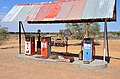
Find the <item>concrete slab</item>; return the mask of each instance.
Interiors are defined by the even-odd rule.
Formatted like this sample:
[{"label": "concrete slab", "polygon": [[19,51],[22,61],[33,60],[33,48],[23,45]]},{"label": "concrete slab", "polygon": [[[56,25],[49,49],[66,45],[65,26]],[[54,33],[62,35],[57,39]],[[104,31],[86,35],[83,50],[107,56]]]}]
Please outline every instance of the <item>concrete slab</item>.
[{"label": "concrete slab", "polygon": [[[103,62],[103,60],[100,60],[96,59],[89,64],[84,64],[82,60],[81,62],[78,57],[74,57],[74,59],[75,61],[71,63],[65,62],[57,62],[57,60],[49,59],[43,59],[38,56],[40,55],[34,55],[28,56],[24,54],[19,54],[15,57],[22,59],[27,58],[29,59],[41,61],[50,62],[61,64],[68,64],[75,65],[82,68],[89,69],[102,69],[107,68],[107,64],[109,64],[107,62]],[[36,59],[36,57],[37,57],[37,58]]]},{"label": "concrete slab", "polygon": [[102,69],[107,68],[107,64],[109,63],[102,61],[104,60],[100,60],[96,59],[89,64],[84,64],[82,60],[81,62],[78,58],[73,58],[76,60],[72,63],[75,64],[83,68],[94,69]]}]

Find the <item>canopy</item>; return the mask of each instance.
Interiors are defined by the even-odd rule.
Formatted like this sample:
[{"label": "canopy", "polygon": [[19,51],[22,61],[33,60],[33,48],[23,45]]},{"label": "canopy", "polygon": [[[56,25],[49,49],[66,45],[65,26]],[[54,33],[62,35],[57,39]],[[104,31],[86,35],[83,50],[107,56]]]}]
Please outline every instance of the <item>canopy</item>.
[{"label": "canopy", "polygon": [[109,21],[115,21],[116,19],[116,0],[71,0],[65,1],[60,0],[58,1],[48,2],[44,2],[29,4],[18,4],[14,6],[2,20],[3,21],[25,21],[29,23],[60,23],[77,22],[100,22],[105,21],[106,18],[108,22]]}]

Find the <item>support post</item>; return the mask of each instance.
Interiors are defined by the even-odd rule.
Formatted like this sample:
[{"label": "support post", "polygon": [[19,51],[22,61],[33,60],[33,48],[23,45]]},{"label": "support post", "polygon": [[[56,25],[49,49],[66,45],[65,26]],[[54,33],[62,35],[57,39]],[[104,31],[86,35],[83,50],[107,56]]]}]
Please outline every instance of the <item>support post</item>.
[{"label": "support post", "polygon": [[107,26],[107,20],[105,20],[106,32],[106,45],[107,55],[107,59],[106,59],[108,63],[110,62],[109,49],[108,41],[108,37]]},{"label": "support post", "polygon": [[107,29],[107,20],[105,20],[104,29],[104,55],[103,59],[105,63],[106,59],[106,51],[107,53],[108,58],[107,56],[107,62],[109,62],[109,53],[108,42]]},{"label": "support post", "polygon": [[21,21],[20,23],[24,34],[26,36],[25,30],[23,25]]},{"label": "support post", "polygon": [[66,53],[68,53],[68,37],[66,37]]},{"label": "support post", "polygon": [[85,37],[88,38],[88,32],[89,24],[87,22],[86,25]]},{"label": "support post", "polygon": [[19,21],[19,54],[21,54],[21,21]]},{"label": "support post", "polygon": [[110,55],[109,52],[110,54],[109,49],[108,38],[108,32],[107,34],[107,61],[109,64],[110,60]]}]

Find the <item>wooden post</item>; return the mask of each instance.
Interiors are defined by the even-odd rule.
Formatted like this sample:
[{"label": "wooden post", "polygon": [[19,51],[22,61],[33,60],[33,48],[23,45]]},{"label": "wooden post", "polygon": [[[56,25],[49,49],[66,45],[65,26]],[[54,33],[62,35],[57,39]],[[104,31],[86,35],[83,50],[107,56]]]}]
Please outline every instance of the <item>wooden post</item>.
[{"label": "wooden post", "polygon": [[88,32],[89,24],[87,22],[86,25],[85,37],[88,38]]},{"label": "wooden post", "polygon": [[66,37],[66,53],[68,53],[68,37]]},{"label": "wooden post", "polygon": [[21,21],[19,21],[19,54],[21,54]]}]

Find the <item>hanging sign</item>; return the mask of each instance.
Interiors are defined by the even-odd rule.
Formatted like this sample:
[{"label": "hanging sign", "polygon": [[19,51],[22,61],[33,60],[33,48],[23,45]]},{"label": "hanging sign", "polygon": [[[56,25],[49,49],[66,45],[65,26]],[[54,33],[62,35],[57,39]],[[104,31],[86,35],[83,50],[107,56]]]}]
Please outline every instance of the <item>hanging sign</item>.
[{"label": "hanging sign", "polygon": [[67,28],[64,32],[64,36],[66,37],[70,37],[72,34],[70,30],[68,29]]}]

